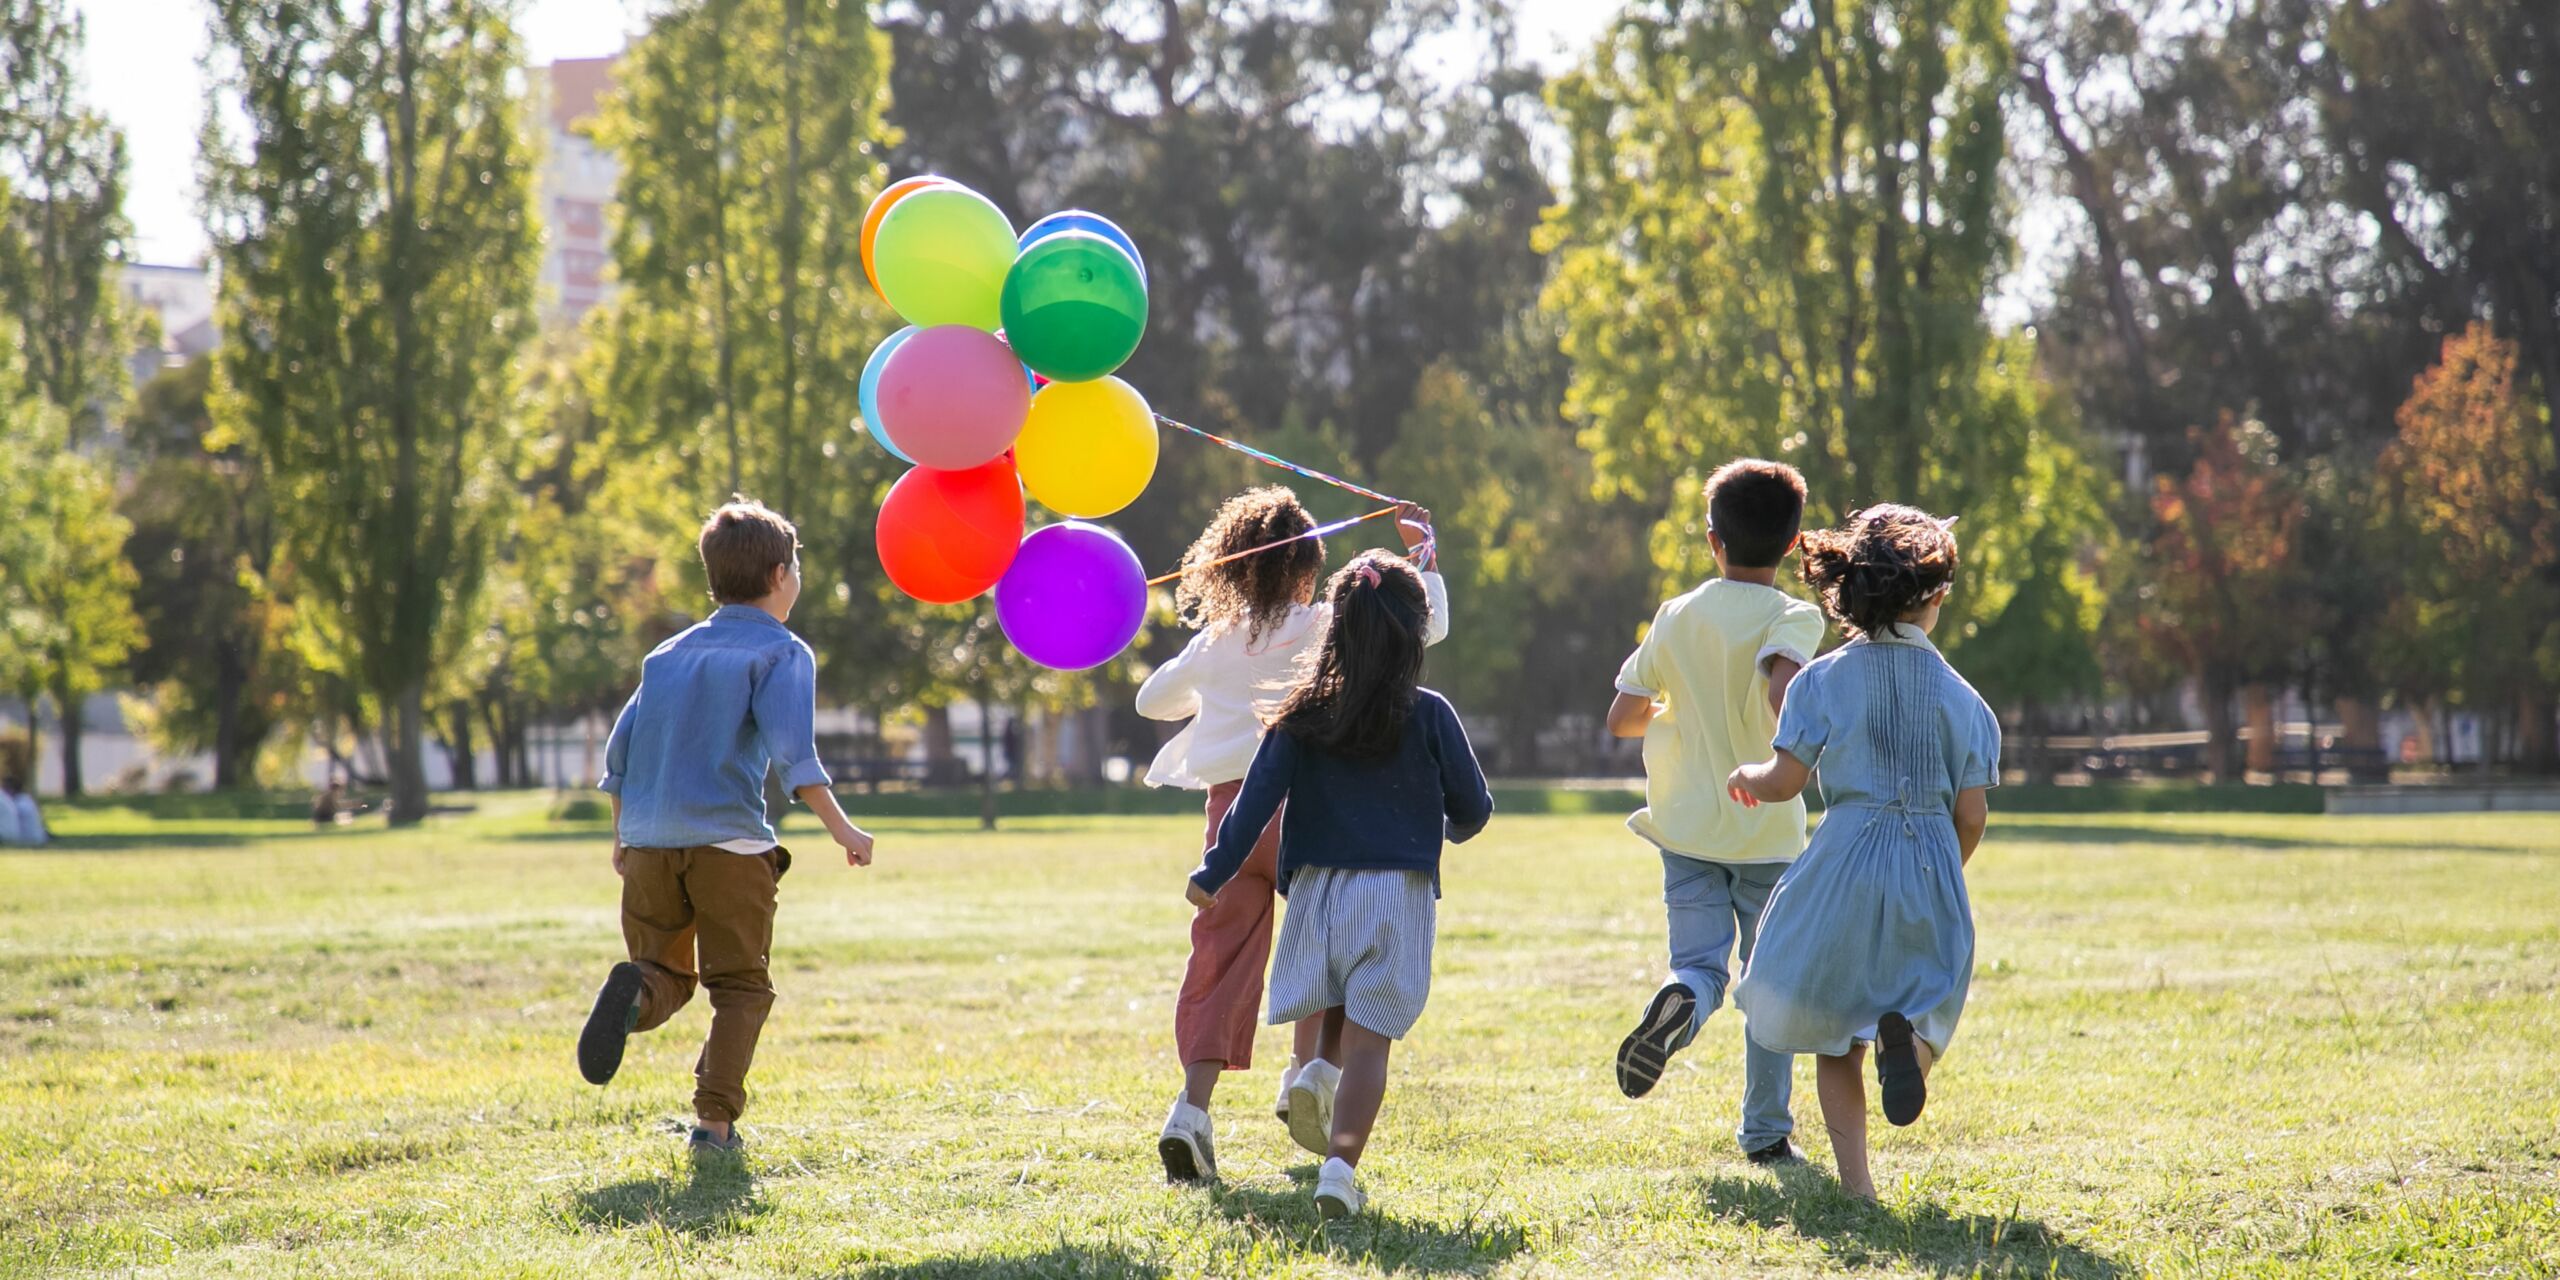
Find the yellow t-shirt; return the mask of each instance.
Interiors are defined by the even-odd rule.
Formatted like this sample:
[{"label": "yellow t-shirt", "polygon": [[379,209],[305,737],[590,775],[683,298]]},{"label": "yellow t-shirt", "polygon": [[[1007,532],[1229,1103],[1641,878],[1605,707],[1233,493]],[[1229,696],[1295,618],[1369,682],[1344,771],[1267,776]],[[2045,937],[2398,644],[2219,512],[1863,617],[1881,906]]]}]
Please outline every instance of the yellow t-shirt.
[{"label": "yellow t-shirt", "polygon": [[1644,737],[1647,806],[1632,816],[1628,827],[1667,852],[1723,863],[1792,862],[1805,848],[1806,811],[1801,799],[1747,809],[1725,795],[1724,782],[1734,768],[1768,758],[1777,721],[1767,698],[1768,659],[1783,656],[1805,665],[1819,647],[1825,626],[1818,608],[1771,587],[1718,578],[1663,604],[1641,643],[1621,668],[1616,686],[1620,692],[1655,699],[1661,704]]}]

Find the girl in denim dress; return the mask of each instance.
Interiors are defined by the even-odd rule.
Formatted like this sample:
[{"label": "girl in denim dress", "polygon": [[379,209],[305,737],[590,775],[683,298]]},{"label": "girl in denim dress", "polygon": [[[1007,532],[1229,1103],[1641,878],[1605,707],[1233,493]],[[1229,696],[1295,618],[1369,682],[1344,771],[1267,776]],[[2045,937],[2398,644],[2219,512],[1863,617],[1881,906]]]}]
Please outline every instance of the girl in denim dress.
[{"label": "girl in denim dress", "polygon": [[1800,794],[1818,765],[1827,809],[1804,854],[1778,882],[1763,916],[1755,952],[1733,995],[1755,1043],[1774,1052],[1816,1054],[1818,1091],[1842,1186],[1860,1198],[1875,1198],[1867,1160],[1863,1056],[1873,1043],[1885,1117],[1898,1126],[1916,1121],[1926,1100],[1926,1073],[1951,1042],[1972,974],[1975,935],[1963,871],[1987,824],[1987,791],[1998,779],[1999,726],[1991,710],[1927,639],[1951,586],[1958,555],[1949,524],[1907,506],[1883,505],[1852,513],[1839,528],[1807,533],[1802,573],[1853,641],[1806,666],[1788,691],[1769,760],[1734,770],[1727,791],[1740,804],[1778,803]]}]

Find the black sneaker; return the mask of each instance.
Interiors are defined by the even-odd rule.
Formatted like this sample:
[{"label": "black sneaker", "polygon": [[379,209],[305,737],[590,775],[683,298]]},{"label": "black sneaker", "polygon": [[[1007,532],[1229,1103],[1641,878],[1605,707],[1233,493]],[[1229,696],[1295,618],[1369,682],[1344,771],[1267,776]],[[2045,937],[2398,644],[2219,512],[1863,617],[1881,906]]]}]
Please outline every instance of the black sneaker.
[{"label": "black sneaker", "polygon": [[1695,992],[1684,983],[1674,982],[1665,985],[1650,1001],[1637,1027],[1622,1042],[1616,1056],[1616,1078],[1621,1091],[1629,1098],[1642,1098],[1656,1086],[1677,1042],[1692,1022],[1698,1002]]},{"label": "black sneaker", "polygon": [[1752,1164],[1766,1167],[1803,1164],[1806,1159],[1803,1151],[1795,1146],[1789,1138],[1782,1137],[1765,1146],[1746,1152],[1746,1157]]},{"label": "black sneaker", "polygon": [[643,973],[637,964],[626,962],[615,964],[601,987],[578,1042],[577,1055],[581,1073],[590,1084],[603,1085],[615,1076],[623,1058],[627,1040],[638,1020],[643,986]]},{"label": "black sneaker", "polygon": [[1876,1060],[1883,1112],[1888,1121],[1895,1126],[1909,1126],[1921,1116],[1926,1101],[1926,1079],[1918,1061],[1913,1028],[1904,1015],[1887,1012],[1877,1024]]}]

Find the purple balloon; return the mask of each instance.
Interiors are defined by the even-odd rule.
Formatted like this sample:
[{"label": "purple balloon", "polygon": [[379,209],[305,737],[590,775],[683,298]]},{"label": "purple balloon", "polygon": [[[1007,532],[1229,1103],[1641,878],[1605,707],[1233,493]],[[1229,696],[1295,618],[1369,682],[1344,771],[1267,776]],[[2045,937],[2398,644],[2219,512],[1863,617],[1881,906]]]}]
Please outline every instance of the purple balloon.
[{"label": "purple balloon", "polygon": [[996,617],[1009,640],[1027,659],[1056,670],[1081,670],[1100,665],[1121,653],[1136,636],[1146,614],[1147,590],[1144,572],[1135,553],[1114,532],[1077,520],[1042,527],[1024,538],[1013,562],[995,588]]}]

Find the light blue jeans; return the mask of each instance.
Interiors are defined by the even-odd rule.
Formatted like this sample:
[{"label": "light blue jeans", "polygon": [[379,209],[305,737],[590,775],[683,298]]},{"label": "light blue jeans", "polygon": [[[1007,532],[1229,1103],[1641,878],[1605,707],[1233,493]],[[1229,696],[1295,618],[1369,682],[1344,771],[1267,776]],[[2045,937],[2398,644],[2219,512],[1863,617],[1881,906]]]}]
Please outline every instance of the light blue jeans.
[{"label": "light blue jeans", "polygon": [[[1709,861],[1663,852],[1664,886],[1672,980],[1688,985],[1698,1000],[1691,1026],[1674,1042],[1674,1049],[1686,1047],[1709,1014],[1721,1007],[1731,983],[1731,970],[1749,960],[1763,909],[1787,864],[1774,863],[1734,864]],[[1791,1134],[1792,1056],[1759,1047],[1745,1036],[1745,1086],[1738,1138],[1745,1151],[1757,1150]]]}]

